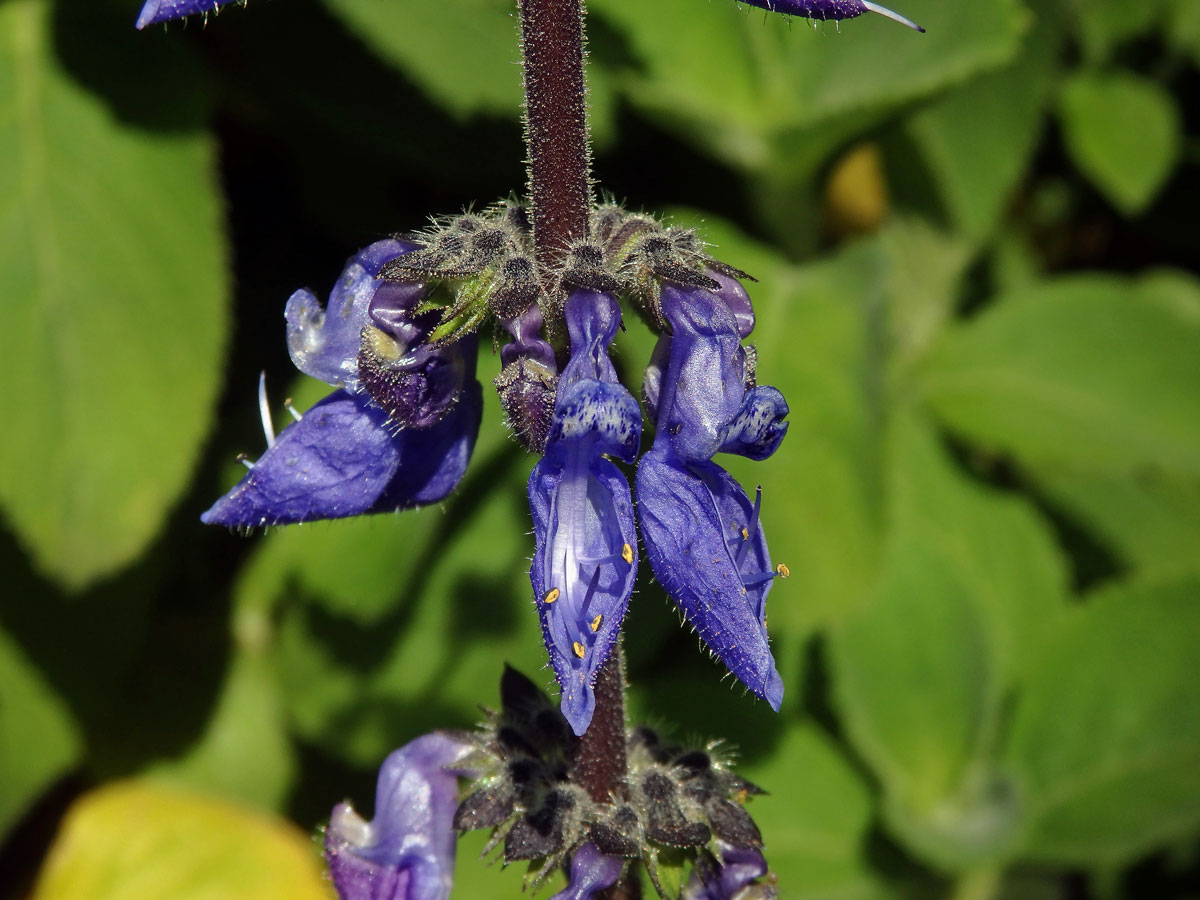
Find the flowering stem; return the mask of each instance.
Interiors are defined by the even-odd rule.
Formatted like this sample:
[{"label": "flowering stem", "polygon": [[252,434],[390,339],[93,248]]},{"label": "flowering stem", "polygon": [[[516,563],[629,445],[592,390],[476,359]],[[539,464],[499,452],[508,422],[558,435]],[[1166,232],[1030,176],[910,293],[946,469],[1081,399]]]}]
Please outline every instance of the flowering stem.
[{"label": "flowering stem", "polygon": [[577,744],[571,780],[583,787],[595,802],[608,803],[612,795],[618,793],[626,773],[626,726],[624,710],[624,676],[619,639],[609,657],[598,673],[594,684],[595,708],[591,722]]},{"label": "flowering stem", "polygon": [[525,96],[525,119],[529,161],[529,178],[536,259],[545,273],[560,261],[570,243],[586,236],[591,203],[590,158],[584,74],[584,32],[582,0],[519,0]]}]

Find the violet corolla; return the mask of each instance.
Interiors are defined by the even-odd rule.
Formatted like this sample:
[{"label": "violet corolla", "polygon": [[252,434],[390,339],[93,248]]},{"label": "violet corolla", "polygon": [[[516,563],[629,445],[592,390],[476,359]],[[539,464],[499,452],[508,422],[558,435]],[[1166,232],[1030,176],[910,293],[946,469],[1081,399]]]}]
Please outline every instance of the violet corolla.
[{"label": "violet corolla", "polygon": [[619,878],[624,867],[624,858],[605,855],[591,842],[582,845],[572,857],[568,884],[566,888],[552,896],[549,900],[590,900],[600,891],[612,886]]},{"label": "violet corolla", "polygon": [[268,448],[240,482],[201,516],[203,522],[238,527],[285,524],[409,508],[439,501],[455,489],[466,469],[480,425],[483,393],[474,377],[475,339],[470,336],[449,347],[431,345],[426,338],[436,322],[436,314],[418,312],[426,286],[382,281],[375,276],[384,264],[416,248],[410,243],[387,239],[371,245],[349,260],[324,309],[309,291],[296,291],[285,308],[289,350],[298,369],[337,388],[273,440],[268,426]]},{"label": "violet corolla", "polygon": [[230,0],[147,0],[140,12],[134,27],[142,29],[148,26],[191,15],[215,12]]},{"label": "violet corolla", "polygon": [[739,340],[744,329],[724,295],[730,292],[727,285],[716,292],[700,288],[681,289],[668,283],[662,287],[661,308],[673,331],[658,352],[659,367],[651,367],[646,393],[657,428],[653,446],[639,461],[637,476],[639,520],[648,558],[656,577],[708,646],[750,690],[779,710],[784,689],[767,642],[765,604],[774,576],[759,515],[760,495],[751,503],[742,487],[710,457],[720,450],[762,460],[774,452],[786,433],[788,407],[778,389],[748,385],[748,357]]},{"label": "violet corolla", "polygon": [[457,776],[472,774],[463,764],[473,746],[441,732],[422,736],[390,754],[379,771],[373,819],[369,822],[360,817],[346,801],[335,807],[325,833],[325,854],[331,878],[341,900],[447,900],[452,887],[456,840],[452,822],[458,803]]},{"label": "violet corolla", "polygon": [[923,34],[925,29],[896,12],[868,0],[738,0],[741,2],[770,11],[821,21],[831,20],[838,21],[859,16],[869,12],[880,14]]},{"label": "violet corolla", "polygon": [[627,479],[606,455],[631,463],[637,456],[641,432],[641,414],[635,399],[619,382],[607,350],[621,323],[620,306],[611,294],[578,288],[568,295],[564,312],[570,337],[570,358],[558,382],[553,417],[543,456],[530,475],[528,491],[537,543],[530,575],[547,650],[562,690],[561,711],[576,734],[583,734],[591,720],[595,704],[592,682],[613,648],[634,585],[636,570],[634,514]]}]

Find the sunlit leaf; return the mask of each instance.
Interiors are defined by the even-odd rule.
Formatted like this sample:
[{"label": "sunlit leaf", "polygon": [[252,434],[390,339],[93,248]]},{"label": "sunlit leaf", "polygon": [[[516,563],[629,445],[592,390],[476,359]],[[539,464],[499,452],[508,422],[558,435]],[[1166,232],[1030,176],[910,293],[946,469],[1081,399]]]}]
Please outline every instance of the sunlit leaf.
[{"label": "sunlit leaf", "polygon": [[0,506],[41,570],[66,586],[76,589],[127,564],[155,536],[189,475],[212,417],[226,327],[226,274],[210,142],[201,129],[190,70],[139,68],[120,47],[107,48],[103,30],[92,36],[89,65],[97,78],[128,79],[131,67],[152,84],[177,78],[173,111],[137,126],[121,118],[162,97],[153,85],[127,109],[88,90],[66,73],[54,51],[46,1],[14,0],[0,5],[0,279],[5,285],[5,350],[0,355],[0,372],[8,392],[6,438],[0,445]]}]

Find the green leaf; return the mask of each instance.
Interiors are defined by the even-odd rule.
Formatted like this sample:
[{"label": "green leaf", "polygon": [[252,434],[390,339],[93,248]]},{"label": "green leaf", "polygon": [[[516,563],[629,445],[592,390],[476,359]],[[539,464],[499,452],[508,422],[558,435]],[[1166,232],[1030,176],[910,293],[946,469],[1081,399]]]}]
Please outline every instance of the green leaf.
[{"label": "green leaf", "polygon": [[865,900],[890,896],[868,862],[865,842],[874,817],[873,802],[867,785],[834,744],[812,725],[793,725],[773,755],[755,766],[738,766],[739,773],[765,789],[768,795],[753,799],[748,807],[764,835],[766,856],[772,871],[779,876],[781,896],[795,900]]},{"label": "green leaf", "polygon": [[1171,95],[1156,82],[1125,72],[1079,72],[1063,85],[1059,107],[1066,146],[1079,169],[1126,216],[1136,216],[1154,199],[1175,167],[1181,150],[1182,132],[1180,113]]},{"label": "green leaf", "polygon": [[1166,18],[1165,30],[1167,38],[1175,51],[1189,56],[1193,66],[1200,68],[1200,7],[1191,0],[1169,0]]},{"label": "green leaf", "polygon": [[[282,698],[275,671],[262,649],[239,647],[235,652],[217,704],[202,735],[182,758],[154,766],[148,775],[211,794],[221,794],[252,805],[275,809],[282,805],[292,787],[296,764],[286,725]],[[264,622],[259,629],[264,635],[268,633]]]},{"label": "green leaf", "polygon": [[932,407],[953,429],[985,445],[1011,453],[1029,465],[1060,465],[1076,471],[1130,475],[1147,465],[1196,477],[1200,472],[1200,358],[1200,323],[1178,315],[1177,306],[1129,281],[1113,277],[1081,276],[1031,286],[997,300],[990,308],[951,332],[925,368],[922,391]]},{"label": "green leaf", "polygon": [[625,95],[661,122],[680,131],[721,158],[741,167],[790,166],[788,158],[774,154],[771,143],[790,132],[809,131],[840,117],[858,116],[858,128],[866,128],[899,104],[922,97],[1005,62],[1014,54],[1027,17],[1013,0],[987,0],[951,7],[928,0],[909,0],[903,12],[928,27],[928,34],[917,36],[876,15],[811,30],[802,20],[723,2],[697,6],[693,0],[659,0],[651,5],[639,0],[594,0],[588,8],[625,35],[640,66],[625,71]]},{"label": "green leaf", "polygon": [[941,869],[964,870],[1004,855],[1021,827],[1021,810],[1001,770],[993,766],[1005,700],[1023,676],[1049,622],[1061,613],[1065,599],[1065,568],[1045,525],[1024,503],[973,485],[957,472],[926,425],[903,414],[895,419],[889,441],[889,530],[879,585],[868,608],[830,634],[836,697],[853,744],[883,781],[889,827],[915,852]]},{"label": "green leaf", "polygon": [[73,590],[115,571],[138,555],[159,530],[172,503],[186,483],[211,420],[226,329],[225,260],[210,141],[194,121],[137,126],[126,120],[146,109],[144,99],[125,107],[120,90],[102,79],[128,78],[131,68],[150,84],[146,96],[158,99],[155,83],[172,82],[178,107],[159,117],[197,117],[195,80],[177,65],[154,69],[107,45],[103,28],[92,34],[90,69],[116,97],[117,109],[67,75],[52,49],[48,4],[39,0],[13,0],[0,6],[0,273],[5,289],[5,351],[0,356],[0,374],[14,403],[7,404],[6,439],[0,445],[0,502],[12,527],[44,573]]},{"label": "green leaf", "polygon": [[1071,0],[1074,24],[1086,57],[1090,62],[1101,63],[1107,60],[1119,45],[1149,31],[1161,16],[1165,5],[1164,0],[1145,0],[1132,4],[1122,0]]},{"label": "green leaf", "polygon": [[982,75],[918,112],[907,125],[926,157],[935,176],[933,180],[956,227],[971,238],[984,239],[994,230],[1027,166],[1041,132],[1042,116],[1058,43],[1046,25],[1040,23],[1026,35],[1024,48],[1015,61],[1000,71]]},{"label": "green leaf", "polygon": [[1200,572],[1200,479],[1154,470],[1141,471],[1127,476],[1099,474],[1075,470],[1068,467],[1035,466],[1029,474],[1047,495],[1096,536],[1125,564],[1136,568],[1139,575],[1160,577],[1187,572]]},{"label": "green leaf", "polygon": [[329,891],[313,841],[291,823],[194,793],[134,781],[113,784],[87,794],[71,807],[40,875],[32,900],[162,900],[208,900],[218,897],[228,900],[328,900]]},{"label": "green leaf", "polygon": [[522,101],[517,22],[513,0],[415,0],[403,4],[384,0],[324,0],[331,11],[342,18],[371,47],[385,59],[406,71],[433,99],[461,118],[477,112],[514,116],[520,110]]},{"label": "green leaf", "polygon": [[1195,663],[1200,654],[1200,581],[1194,576],[1169,583],[1117,585],[1100,593],[1071,617],[1044,652],[1016,706],[1007,756],[1023,777],[1023,788],[1034,811],[1034,823],[1022,854],[1030,860],[1076,865],[1121,864],[1200,826],[1200,683],[1195,677]]},{"label": "green leaf", "polygon": [[78,760],[82,749],[80,736],[69,709],[18,646],[4,631],[0,629],[0,840],[37,797]]}]

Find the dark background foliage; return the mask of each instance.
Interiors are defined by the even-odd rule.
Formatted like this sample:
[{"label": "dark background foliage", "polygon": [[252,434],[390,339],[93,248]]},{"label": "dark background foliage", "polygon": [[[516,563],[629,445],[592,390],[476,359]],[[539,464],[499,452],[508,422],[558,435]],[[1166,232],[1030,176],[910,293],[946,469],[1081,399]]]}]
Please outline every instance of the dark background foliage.
[{"label": "dark background foliage", "polygon": [[[793,574],[772,592],[769,623],[788,694],[778,717],[723,676],[654,585],[641,586],[626,626],[634,714],[697,740],[728,738],[769,795],[753,803],[784,898],[1178,898],[1200,895],[1196,855],[1200,802],[1200,234],[1200,7],[1191,0],[904,1],[900,7],[930,30],[920,37],[876,16],[815,28],[720,0],[591,0],[591,78],[597,185],[623,202],[697,226],[723,259],[756,275],[760,377],[783,388],[793,407],[790,438],[767,464],[730,464],[746,485],[762,484],[770,546]],[[347,794],[369,810],[375,768],[387,751],[433,726],[470,726],[492,704],[504,661],[550,684],[525,576],[532,545],[523,486],[530,462],[502,432],[493,396],[470,474],[451,502],[420,512],[240,536],[200,526],[197,515],[238,477],[237,453],[262,449],[254,385],[264,369],[278,420],[287,395],[303,410],[324,392],[292,371],[281,332],[284,299],[300,285],[325,295],[349,253],[378,237],[523,190],[514,9],[501,0],[260,0],[210,19],[136,34],[130,0],[0,0],[0,235],[6,427],[0,446],[0,869],[5,897],[321,896],[309,831]],[[473,839],[459,856],[458,896],[513,896],[521,877],[479,864]],[[653,338],[635,321],[616,349],[626,383],[637,384]]]}]

